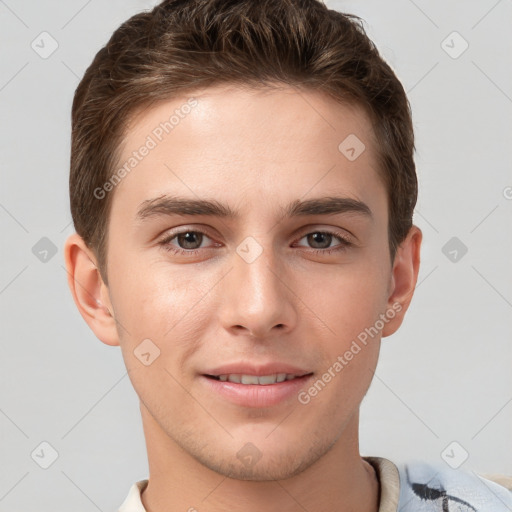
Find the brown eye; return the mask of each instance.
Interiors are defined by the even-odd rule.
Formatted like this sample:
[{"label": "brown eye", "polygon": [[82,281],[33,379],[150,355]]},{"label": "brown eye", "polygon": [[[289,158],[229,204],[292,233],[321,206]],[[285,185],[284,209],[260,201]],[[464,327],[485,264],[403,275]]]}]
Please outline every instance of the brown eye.
[{"label": "brown eye", "polygon": [[[315,254],[329,254],[335,251],[340,251],[345,249],[352,245],[352,244],[343,233],[326,231],[316,231],[307,234],[300,239],[307,239],[307,242]],[[334,239],[339,240],[339,244],[332,246],[331,245]]]},{"label": "brown eye", "polygon": [[176,239],[180,248],[185,249],[196,249],[199,247],[194,247],[194,245],[199,244],[200,247],[203,237],[203,233],[191,231],[186,231],[188,232],[181,233],[175,236]]},{"label": "brown eye", "polygon": [[158,244],[171,253],[183,255],[194,255],[198,253],[201,247],[200,247],[205,238],[210,239],[207,235],[201,231],[195,230],[187,230],[175,233],[169,235]]},{"label": "brown eye", "polygon": [[[323,232],[317,232],[307,235],[308,242],[313,244],[313,248],[327,248],[329,247],[333,237],[331,234]],[[326,243],[327,241],[327,245],[325,245]]]}]

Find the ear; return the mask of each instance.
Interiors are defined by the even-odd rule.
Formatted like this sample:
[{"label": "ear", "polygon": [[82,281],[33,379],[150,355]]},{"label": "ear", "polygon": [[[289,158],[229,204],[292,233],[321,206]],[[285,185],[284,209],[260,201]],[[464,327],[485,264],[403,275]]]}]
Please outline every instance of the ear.
[{"label": "ear", "polygon": [[[386,315],[390,320],[385,325],[382,331],[382,337],[386,337],[396,332],[401,325],[412,298],[415,288],[419,271],[420,261],[420,250],[422,238],[422,232],[418,227],[413,225],[410,229],[406,238],[397,249],[394,260],[393,265],[388,297],[387,308],[388,313]],[[391,312],[395,315],[391,318]]]},{"label": "ear", "polygon": [[95,255],[87,246],[82,238],[76,232],[65,241],[64,253],[69,287],[76,305],[81,315],[94,333],[105,344],[114,346],[119,345],[119,341],[113,309],[110,299],[108,287],[104,283],[97,266],[97,261]]}]

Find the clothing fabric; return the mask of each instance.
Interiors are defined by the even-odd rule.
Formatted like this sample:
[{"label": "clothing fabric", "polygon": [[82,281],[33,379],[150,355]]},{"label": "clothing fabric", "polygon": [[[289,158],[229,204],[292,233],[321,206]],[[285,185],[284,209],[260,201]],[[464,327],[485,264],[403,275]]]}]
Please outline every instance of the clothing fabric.
[{"label": "clothing fabric", "polygon": [[[398,465],[384,457],[361,457],[374,467],[379,481],[380,497],[378,512],[512,512],[512,476],[500,475],[480,475],[464,469],[453,469],[445,465],[428,463],[421,461],[410,461]],[[149,480],[141,480],[132,485],[126,498],[117,512],[146,512],[141,502],[141,493],[146,487]]]}]

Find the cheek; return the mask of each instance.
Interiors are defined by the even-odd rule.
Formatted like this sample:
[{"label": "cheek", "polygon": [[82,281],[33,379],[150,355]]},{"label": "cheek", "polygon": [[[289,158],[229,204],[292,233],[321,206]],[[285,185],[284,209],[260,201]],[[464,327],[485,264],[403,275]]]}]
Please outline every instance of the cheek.
[{"label": "cheek", "polygon": [[375,327],[383,308],[383,302],[370,280],[356,280],[348,279],[339,283],[345,286],[343,293],[338,290],[337,294],[333,293],[329,308],[320,312],[330,329],[329,335],[325,336],[319,343],[318,350],[322,351],[322,368],[312,386],[305,390],[302,403],[311,401],[314,406],[331,410],[333,417],[341,420],[344,415],[355,408],[369,388],[378,360],[380,348],[380,329]]},{"label": "cheek", "polygon": [[123,353],[127,366],[138,366],[139,361],[134,360],[134,352],[143,341],[149,339],[155,344],[159,351],[158,363],[167,362],[167,366],[179,366],[189,353],[195,349],[205,335],[201,332],[207,324],[207,312],[214,310],[213,306],[208,307],[208,291],[212,286],[205,275],[179,269],[178,267],[170,268],[169,264],[160,260],[156,262],[144,261],[128,261],[118,257],[118,264],[110,280],[114,294],[113,301]]},{"label": "cheek", "polygon": [[176,283],[174,278],[164,277],[159,280],[148,272],[147,278],[141,275],[136,279],[127,279],[124,284],[125,291],[122,300],[122,316],[127,324],[131,326],[131,332],[148,337],[154,337],[159,340],[164,336],[168,337],[172,336],[173,331],[180,330],[196,295],[193,289],[185,283]]},{"label": "cheek", "polygon": [[341,266],[326,276],[319,271],[317,276],[311,274],[300,278],[302,282],[302,291],[300,295],[317,316],[329,327],[334,339],[342,345],[354,338],[364,329],[373,325],[385,308],[387,300],[387,289],[389,277],[380,265],[369,266],[366,262],[345,267]]}]

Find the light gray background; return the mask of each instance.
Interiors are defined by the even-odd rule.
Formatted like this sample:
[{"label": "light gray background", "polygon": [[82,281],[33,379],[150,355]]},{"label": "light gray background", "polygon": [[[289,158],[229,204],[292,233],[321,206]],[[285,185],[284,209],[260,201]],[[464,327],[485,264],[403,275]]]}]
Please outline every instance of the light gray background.
[{"label": "light gray background", "polygon": [[[369,33],[408,91],[415,125],[420,196],[414,220],[424,231],[421,272],[417,291],[404,325],[397,334],[384,340],[375,377],[361,410],[361,454],[385,456],[397,462],[415,458],[444,463],[443,457],[459,463],[468,452],[463,469],[512,474],[512,344],[512,238],[512,182],[510,144],[512,128],[511,1],[329,1],[328,6],[363,17]],[[0,297],[2,315],[0,373],[0,430],[1,436],[0,511],[116,511],[132,483],[147,476],[146,454],[137,398],[127,377],[119,348],[108,347],[96,339],[74,307],[67,285],[61,246],[72,231],[67,188],[70,139],[70,112],[73,93],[84,70],[120,23],[133,14],[157,4],[148,0],[43,0],[0,0],[1,101],[1,162],[0,223],[2,238]],[[44,60],[30,45],[45,30],[58,42],[58,49]],[[32,248],[45,236],[59,249],[56,256],[45,255]],[[469,249],[464,257],[459,247],[456,262],[444,246],[454,236]],[[55,449],[59,458],[46,470],[39,466],[52,456],[44,441]],[[470,47],[455,59],[464,42],[451,32],[457,31]]]}]

